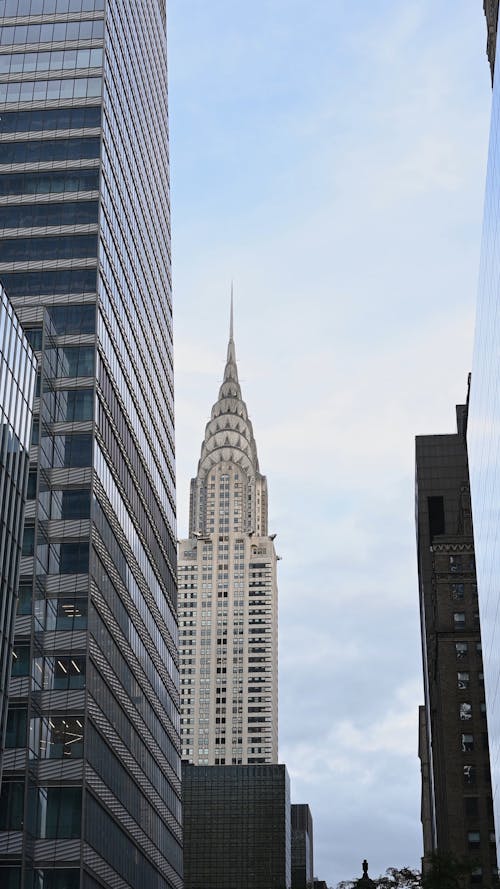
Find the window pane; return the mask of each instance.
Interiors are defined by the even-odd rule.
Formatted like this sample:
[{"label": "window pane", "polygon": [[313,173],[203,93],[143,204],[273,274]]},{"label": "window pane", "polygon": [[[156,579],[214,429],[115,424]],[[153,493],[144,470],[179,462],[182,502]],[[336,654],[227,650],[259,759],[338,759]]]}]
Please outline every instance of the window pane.
[{"label": "window pane", "polygon": [[33,889],[80,889],[80,873],[78,869],[59,868],[55,869],[49,869],[45,868],[44,870],[38,870],[34,871],[34,880]]},{"label": "window pane", "polygon": [[474,784],[476,781],[476,768],[473,764],[463,765],[464,782],[467,784]]},{"label": "window pane", "polygon": [[62,334],[95,333],[95,305],[91,304],[84,304],[82,305],[56,306],[50,310],[51,319],[57,334]]},{"label": "window pane", "polygon": [[38,445],[39,441],[39,419],[34,417],[32,425],[31,444],[34,445]]},{"label": "window pane", "polygon": [[31,500],[35,499],[36,495],[37,483],[37,470],[30,470],[28,475],[27,494],[27,499]]},{"label": "window pane", "polygon": [[21,866],[8,866],[6,867],[0,866],[0,886],[4,889],[20,889],[21,883]]},{"label": "window pane", "polygon": [[49,294],[53,295],[60,294],[67,295],[71,294],[92,293],[96,291],[96,268],[88,269],[67,269],[46,271],[15,273],[6,273],[3,277],[3,283],[9,295],[14,296]]},{"label": "window pane", "polygon": [[96,201],[83,201],[77,202],[40,204],[25,204],[0,207],[0,228],[33,228],[53,225],[60,226],[64,225],[87,224],[97,223],[98,213],[98,206]]},{"label": "window pane", "polygon": [[66,236],[58,236],[6,239],[0,241],[0,250],[3,262],[26,261],[28,258],[32,261],[65,259],[93,257],[97,255],[97,239],[95,235],[78,235]]},{"label": "window pane", "polygon": [[5,747],[10,749],[15,748],[21,748],[26,746],[27,718],[27,710],[23,708],[17,708],[9,707],[7,716],[6,737]]},{"label": "window pane", "polygon": [[89,563],[89,546],[88,542],[60,543],[60,554],[59,573],[64,574],[69,574],[88,573]]},{"label": "window pane", "polygon": [[32,606],[32,582],[20,582],[18,592],[17,615],[27,615],[31,614]]},{"label": "window pane", "polygon": [[71,787],[42,788],[39,793],[39,803],[38,836],[42,838],[76,838],[80,837],[81,821],[81,788]]},{"label": "window pane", "polygon": [[470,676],[469,672],[458,672],[457,675],[458,689],[465,689],[469,687]]},{"label": "window pane", "polygon": [[2,786],[2,791],[0,797],[0,830],[21,830],[23,825],[24,793],[24,782],[16,781],[8,781],[4,779]]},{"label": "window pane", "polygon": [[33,349],[34,350],[41,350],[42,346],[42,327],[37,328],[25,329],[25,334]]},{"label": "window pane", "polygon": [[83,754],[83,716],[50,716],[45,718],[39,718],[32,720],[32,737],[36,739],[35,744],[41,759],[56,759],[81,758]]},{"label": "window pane", "polygon": [[22,556],[29,556],[33,555],[34,551],[34,526],[25,526],[24,530],[22,548]]},{"label": "window pane", "polygon": [[61,519],[71,519],[80,518],[85,519],[90,517],[90,490],[73,490],[62,492],[62,502]]},{"label": "window pane", "polygon": [[46,603],[46,629],[51,630],[79,630],[87,628],[87,598],[79,598],[61,597],[57,599],[48,599]]},{"label": "window pane", "polygon": [[15,643],[12,653],[12,669],[11,673],[12,677],[23,677],[29,675],[30,659],[30,649],[29,645],[23,645]]},{"label": "window pane", "polygon": [[82,467],[91,466],[92,462],[92,435],[83,434],[81,435],[73,435],[65,437],[64,463],[64,467]]},{"label": "window pane", "polygon": [[81,689],[85,687],[85,658],[76,656],[62,656],[55,658],[45,658],[44,671],[44,687],[58,690]]},{"label": "window pane", "polygon": [[63,418],[71,422],[81,420],[92,420],[94,413],[94,389],[64,389],[59,392],[59,403],[61,406]]},{"label": "window pane", "polygon": [[2,143],[2,163],[37,163],[55,161],[69,161],[83,159],[99,158],[100,140],[96,138],[66,139],[44,140],[32,139],[25,141]]},{"label": "window pane", "polygon": [[62,193],[97,190],[99,182],[99,169],[92,170],[45,171],[37,173],[19,173],[12,175],[0,175],[0,195],[31,194],[39,194]]},{"label": "window pane", "polygon": [[73,377],[92,376],[94,373],[94,360],[95,350],[93,346],[72,346],[58,349],[58,370],[57,375],[60,377]]}]

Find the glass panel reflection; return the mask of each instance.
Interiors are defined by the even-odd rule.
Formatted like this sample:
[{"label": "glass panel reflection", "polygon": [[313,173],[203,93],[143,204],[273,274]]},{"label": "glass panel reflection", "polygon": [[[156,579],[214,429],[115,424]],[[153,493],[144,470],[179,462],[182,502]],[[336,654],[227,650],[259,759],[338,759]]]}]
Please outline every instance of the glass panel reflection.
[{"label": "glass panel reflection", "polygon": [[66,715],[52,715],[45,717],[32,719],[30,727],[30,754],[43,759],[81,758],[83,754],[83,715],[72,716]]}]

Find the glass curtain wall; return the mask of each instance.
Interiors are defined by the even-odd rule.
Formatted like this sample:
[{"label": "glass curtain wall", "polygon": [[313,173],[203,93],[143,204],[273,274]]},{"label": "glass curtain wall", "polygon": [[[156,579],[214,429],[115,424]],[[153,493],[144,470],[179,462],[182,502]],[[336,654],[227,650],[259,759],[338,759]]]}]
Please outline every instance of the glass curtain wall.
[{"label": "glass curtain wall", "polygon": [[28,650],[12,647],[25,502],[29,473],[29,456],[36,363],[34,355],[4,290],[0,284],[0,781],[2,768],[2,753],[5,741],[7,722],[7,695],[10,673],[14,675],[23,670],[28,661]]},{"label": "glass curtain wall", "polygon": [[20,666],[13,683],[5,765],[7,789],[0,798],[0,885],[22,889],[125,886],[138,889],[182,887],[180,796],[174,454],[166,42],[165,3],[157,0],[5,0],[0,3],[0,277],[9,291],[39,361],[31,451],[29,501],[22,548],[20,591],[15,640]]}]

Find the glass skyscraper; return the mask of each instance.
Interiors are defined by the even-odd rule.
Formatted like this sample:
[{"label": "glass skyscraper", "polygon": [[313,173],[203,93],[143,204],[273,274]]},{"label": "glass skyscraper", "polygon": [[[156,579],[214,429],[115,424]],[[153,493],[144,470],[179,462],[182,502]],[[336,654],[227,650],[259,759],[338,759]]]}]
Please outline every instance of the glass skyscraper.
[{"label": "glass skyscraper", "polygon": [[[485,684],[488,719],[494,813],[497,827],[497,853],[499,853],[498,832],[500,821],[500,547],[500,313],[500,238],[499,234],[500,212],[500,85],[497,66],[494,79],[493,96],[483,227],[468,430],[468,444],[473,516],[475,531],[478,586],[481,619]],[[498,3],[488,3],[484,9],[492,8],[488,19],[490,62],[494,59]]]},{"label": "glass skyscraper", "polygon": [[95,889],[168,889],[182,886],[181,846],[172,355],[166,36],[165,0],[0,0],[0,275],[39,360],[27,506],[20,573],[20,597],[14,637],[19,666],[12,680],[3,788],[0,800],[0,886],[4,889]]},{"label": "glass skyscraper", "polygon": [[13,634],[26,493],[28,479],[32,410],[36,370],[35,357],[4,291],[0,284],[0,776],[1,780],[2,754],[5,737],[7,709],[7,692],[12,660],[14,674],[17,670],[17,660],[12,651]]}]

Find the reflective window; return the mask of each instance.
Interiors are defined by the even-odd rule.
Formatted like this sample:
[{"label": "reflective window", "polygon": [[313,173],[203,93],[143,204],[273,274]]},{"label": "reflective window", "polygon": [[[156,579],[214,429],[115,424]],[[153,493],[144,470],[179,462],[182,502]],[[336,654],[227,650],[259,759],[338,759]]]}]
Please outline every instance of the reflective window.
[{"label": "reflective window", "polygon": [[22,547],[22,556],[29,556],[33,555],[34,551],[34,526],[27,526],[25,525],[24,529]]},{"label": "reflective window", "polygon": [[91,346],[67,346],[58,348],[58,356],[57,377],[77,377],[92,376],[94,372],[95,347]]},{"label": "reflective window", "polygon": [[[0,121],[0,132],[6,133],[25,132],[37,132],[58,130],[92,128],[101,127],[101,107],[99,105],[82,108],[63,108],[23,111],[3,112]],[[8,28],[2,28],[0,32],[3,38]],[[80,24],[92,25],[91,21],[87,23],[78,23]],[[38,30],[41,26],[35,26]],[[64,28],[67,23],[63,23]]]},{"label": "reflective window", "polygon": [[83,716],[55,715],[31,720],[30,731],[30,747],[36,756],[45,759],[81,758],[83,754]]},{"label": "reflective window", "polygon": [[92,49],[72,49],[6,54],[0,54],[0,75],[24,74],[32,72],[38,72],[101,67],[103,52],[101,48]]},{"label": "reflective window", "polygon": [[76,631],[86,629],[87,625],[87,615],[88,603],[86,598],[61,597],[57,599],[46,599],[46,615],[45,628],[48,630],[63,630]]},{"label": "reflective window", "polygon": [[68,490],[61,492],[53,492],[53,496],[62,495],[62,502],[60,506],[61,519],[86,519],[90,517],[90,490],[86,490]]},{"label": "reflective window", "polygon": [[0,830],[22,830],[23,824],[24,794],[24,782],[20,781],[11,781],[4,779],[2,783],[2,789],[0,797]]},{"label": "reflective window", "polygon": [[38,789],[37,836],[41,838],[53,839],[60,838],[79,838],[81,829],[81,809],[82,791],[80,787],[48,787]]},{"label": "reflective window", "polygon": [[99,188],[99,168],[86,170],[46,171],[0,175],[0,195],[5,196],[19,194],[44,194],[78,192],[93,191]]},{"label": "reflective window", "polygon": [[11,673],[12,677],[21,677],[28,676],[30,671],[30,646],[16,643],[15,642],[12,653],[12,668]]},{"label": "reflective window", "polygon": [[41,870],[34,871],[34,878],[33,889],[80,889],[80,873],[79,869],[71,868],[65,868],[49,869],[45,868]]},{"label": "reflective window", "polygon": [[32,427],[31,444],[34,445],[39,445],[39,418],[34,418],[32,423]]},{"label": "reflective window", "polygon": [[5,46],[9,45],[33,43],[40,44],[60,41],[81,40],[100,40],[104,35],[104,24],[103,19],[92,21],[76,21],[31,25],[20,25],[3,28],[0,32],[1,44]]},{"label": "reflective window", "polygon": [[31,614],[32,608],[32,581],[20,581],[18,593],[17,612],[18,615],[27,615]]},{"label": "reflective window", "polygon": [[9,706],[7,717],[6,736],[5,747],[9,749],[22,748],[26,746],[27,738],[27,708],[18,708],[14,706]]},{"label": "reflective window", "polygon": [[92,450],[93,440],[90,434],[77,434],[64,437],[64,467],[84,467],[92,465]]},{"label": "reflective window", "polygon": [[102,11],[104,8],[104,0],[0,0],[0,16],[20,16],[50,14],[53,13],[91,11]]},{"label": "reflective window", "polygon": [[42,346],[42,327],[36,327],[38,328],[25,329],[24,332],[33,350],[37,351],[41,350]]},{"label": "reflective window", "polygon": [[36,469],[29,471],[28,479],[27,492],[27,499],[31,500],[35,499],[36,495],[37,485],[37,480],[38,474]]},{"label": "reflective window", "polygon": [[98,158],[100,151],[100,140],[97,136],[89,138],[78,138],[39,140],[33,139],[16,142],[2,142],[1,164],[33,163],[53,161],[63,161],[93,158]]},{"label": "reflective window", "polygon": [[89,544],[80,542],[76,543],[71,542],[60,544],[60,550],[59,573],[64,574],[69,574],[88,573],[89,563]]},{"label": "reflective window", "polygon": [[73,390],[61,390],[57,393],[58,399],[58,413],[61,420],[72,421],[80,421],[91,420],[93,417],[94,397],[94,393],[93,389],[75,389]]},{"label": "reflective window", "polygon": [[98,219],[98,203],[93,201],[74,202],[39,204],[24,204],[17,206],[6,206],[0,207],[0,228],[45,227],[51,225],[61,226],[66,225],[79,225],[97,223]]},{"label": "reflective window", "polygon": [[27,238],[5,239],[0,242],[0,251],[2,258],[2,262],[51,260],[92,257],[97,255],[97,235],[76,235],[74,236],[60,236]]},{"label": "reflective window", "polygon": [[88,97],[96,97],[101,96],[102,82],[100,77],[92,78],[83,77],[76,79],[71,78],[65,79],[25,81],[8,83],[0,83],[0,102],[33,102],[53,100],[72,99]]},{"label": "reflective window", "polygon": [[85,658],[81,657],[62,656],[54,660],[53,671],[53,681],[51,687],[55,689],[64,689],[85,688]]},{"label": "reflective window", "polygon": [[74,655],[60,655],[52,657],[42,657],[34,659],[34,668],[37,681],[41,678],[44,689],[64,690],[77,689],[83,689],[85,686],[85,657]]},{"label": "reflective window", "polygon": [[85,304],[81,305],[68,305],[54,306],[49,310],[52,323],[54,326],[57,334],[89,334],[95,332],[95,314],[96,310],[94,304]]},{"label": "reflective window", "polygon": [[5,286],[11,296],[26,296],[48,294],[54,295],[58,294],[91,293],[96,292],[96,268],[88,269],[68,269],[32,272],[4,273],[3,279]]}]

